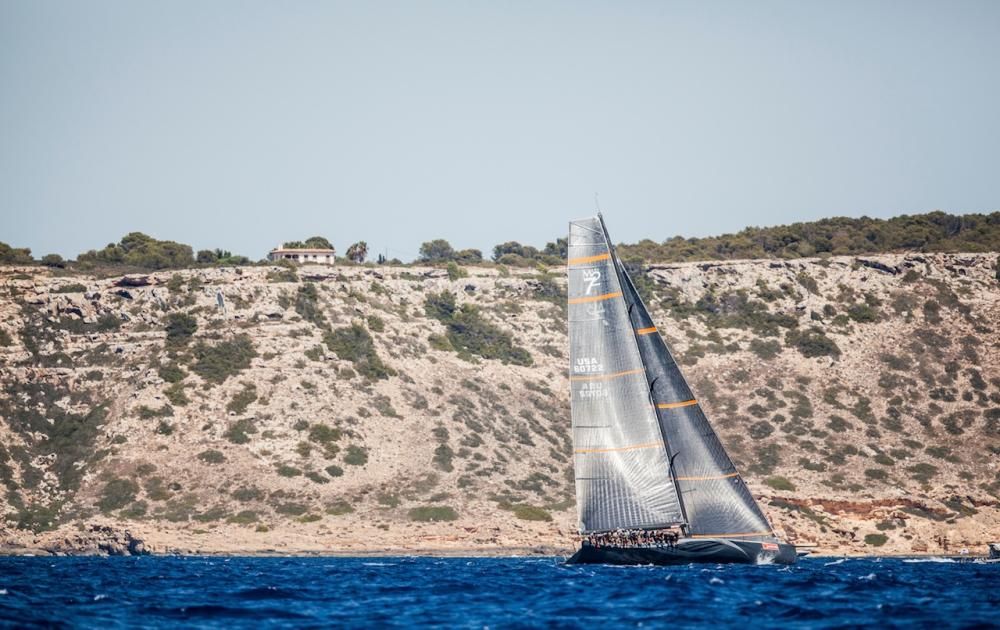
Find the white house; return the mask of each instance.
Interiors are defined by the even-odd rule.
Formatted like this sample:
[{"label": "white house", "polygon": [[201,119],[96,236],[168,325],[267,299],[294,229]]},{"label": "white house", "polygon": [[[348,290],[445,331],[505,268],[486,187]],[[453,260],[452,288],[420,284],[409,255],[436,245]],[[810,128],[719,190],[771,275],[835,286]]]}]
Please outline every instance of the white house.
[{"label": "white house", "polygon": [[269,252],[267,258],[271,261],[276,261],[284,259],[299,263],[335,264],[335,249],[303,248],[287,248],[279,246]]}]

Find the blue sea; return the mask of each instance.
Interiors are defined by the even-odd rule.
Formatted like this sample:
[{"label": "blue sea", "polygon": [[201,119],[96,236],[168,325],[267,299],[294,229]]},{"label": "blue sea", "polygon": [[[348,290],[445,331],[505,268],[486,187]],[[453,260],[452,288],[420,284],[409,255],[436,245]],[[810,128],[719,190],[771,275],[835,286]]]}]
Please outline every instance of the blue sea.
[{"label": "blue sea", "polygon": [[1000,627],[1000,564],[962,564],[945,561],[889,559],[806,559],[795,566],[692,565],[679,567],[566,566],[560,558],[368,558],[134,557],[128,558],[0,557],[0,625],[7,627],[312,627],[624,627],[781,627],[822,628],[855,626]]}]

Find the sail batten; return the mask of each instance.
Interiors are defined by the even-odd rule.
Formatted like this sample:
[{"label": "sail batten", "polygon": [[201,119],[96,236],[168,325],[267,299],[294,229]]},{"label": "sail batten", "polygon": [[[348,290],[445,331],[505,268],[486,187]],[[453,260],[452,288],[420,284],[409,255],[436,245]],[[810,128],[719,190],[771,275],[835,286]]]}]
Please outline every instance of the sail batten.
[{"label": "sail batten", "polygon": [[642,529],[665,527],[683,522],[683,514],[673,481],[669,477],[669,464],[656,412],[651,403],[646,371],[634,339],[634,333],[612,250],[599,219],[593,218],[571,223],[568,245],[570,368],[571,403],[574,432],[574,457],[580,532],[586,533],[608,531],[621,528]]}]

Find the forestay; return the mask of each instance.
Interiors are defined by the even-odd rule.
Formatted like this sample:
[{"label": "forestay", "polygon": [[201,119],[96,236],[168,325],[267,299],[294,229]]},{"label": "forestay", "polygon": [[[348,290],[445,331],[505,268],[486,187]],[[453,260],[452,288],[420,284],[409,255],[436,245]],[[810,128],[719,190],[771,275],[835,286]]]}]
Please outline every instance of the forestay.
[{"label": "forestay", "polygon": [[614,258],[599,217],[570,223],[568,247],[568,276],[571,398],[576,484],[580,532],[587,533],[619,529],[660,528],[683,523],[683,515],[669,471],[669,463],[646,375],[626,305]]}]

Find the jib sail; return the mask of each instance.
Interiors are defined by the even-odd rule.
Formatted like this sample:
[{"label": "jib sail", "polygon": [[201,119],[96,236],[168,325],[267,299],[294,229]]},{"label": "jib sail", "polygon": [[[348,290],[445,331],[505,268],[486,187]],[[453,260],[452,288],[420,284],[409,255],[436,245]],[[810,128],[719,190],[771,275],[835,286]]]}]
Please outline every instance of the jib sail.
[{"label": "jib sail", "polygon": [[628,311],[658,417],[667,452],[672,464],[671,469],[688,525],[688,534],[694,537],[740,538],[750,540],[774,537],[772,529],[724,448],[662,338],[657,331],[628,273],[612,251],[623,288],[623,299]]},{"label": "jib sail", "polygon": [[684,521],[674,482],[670,477],[668,457],[641,356],[627,307],[615,259],[599,217],[571,222],[568,246],[568,302],[570,349],[570,377],[576,487],[580,531],[584,533],[607,531],[621,528],[650,529],[679,524]]}]

